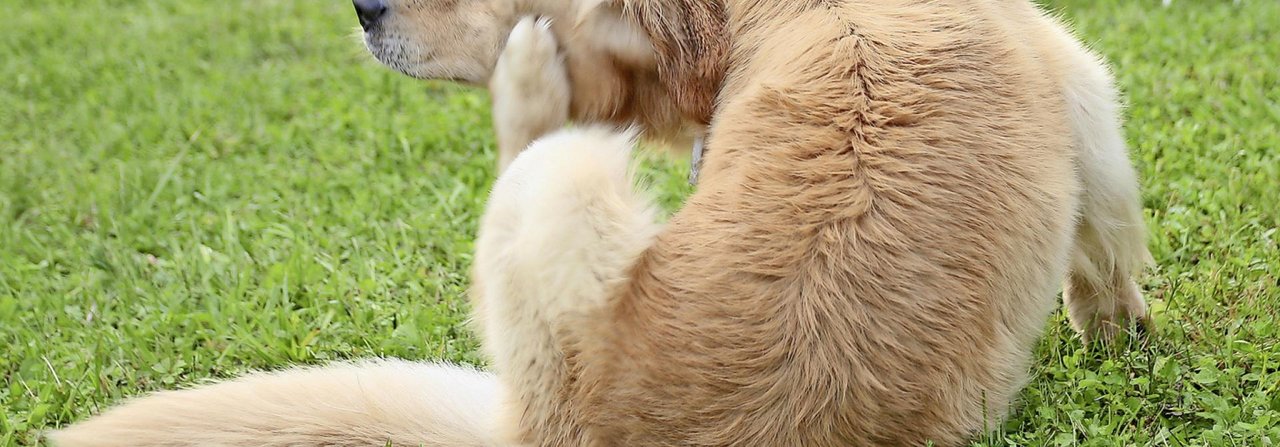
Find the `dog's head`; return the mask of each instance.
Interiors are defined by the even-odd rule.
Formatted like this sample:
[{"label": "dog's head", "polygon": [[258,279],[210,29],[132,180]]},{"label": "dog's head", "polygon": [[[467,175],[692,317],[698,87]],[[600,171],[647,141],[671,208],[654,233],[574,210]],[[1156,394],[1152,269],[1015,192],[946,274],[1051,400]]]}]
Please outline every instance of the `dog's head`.
[{"label": "dog's head", "polygon": [[415,78],[451,80],[472,84],[482,84],[488,79],[497,60],[501,46],[512,26],[511,2],[500,0],[353,0],[367,48],[379,61],[393,69]]},{"label": "dog's head", "polygon": [[715,97],[723,78],[729,45],[725,29],[725,12],[722,0],[353,0],[367,48],[379,61],[396,70],[415,78],[453,80],[471,84],[483,84],[489,79],[507,37],[519,14],[547,15],[557,21],[558,31],[572,34],[570,51],[580,51],[584,54],[607,54],[610,61],[641,69],[657,69],[675,101],[675,106],[695,121],[709,122]]}]

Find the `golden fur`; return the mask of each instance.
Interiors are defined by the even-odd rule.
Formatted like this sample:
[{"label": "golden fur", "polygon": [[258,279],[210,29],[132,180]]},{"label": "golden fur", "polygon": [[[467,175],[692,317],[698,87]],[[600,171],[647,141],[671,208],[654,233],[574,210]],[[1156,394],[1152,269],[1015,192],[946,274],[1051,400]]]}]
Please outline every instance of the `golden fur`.
[{"label": "golden fur", "polygon": [[[666,225],[656,225],[649,200],[632,186],[627,159],[635,135],[589,125],[540,138],[511,161],[496,184],[477,241],[474,278],[475,314],[497,379],[482,379],[502,397],[491,406],[448,388],[422,407],[487,412],[493,420],[461,422],[425,410],[410,431],[383,413],[402,401],[369,389],[403,382],[362,381],[358,388],[327,382],[278,400],[318,421],[259,414],[251,444],[285,445],[301,432],[326,445],[365,445],[371,438],[347,421],[322,431],[324,395],[364,397],[366,423],[397,443],[578,446],[877,445],[956,445],[1001,423],[1024,381],[1033,346],[1064,282],[1070,320],[1087,337],[1106,337],[1147,314],[1134,277],[1147,259],[1136,181],[1120,130],[1117,101],[1106,66],[1030,2],[1015,0],[581,0],[519,0],[512,6],[488,1],[501,47],[474,51],[483,81],[495,87],[495,121],[525,139],[553,129],[561,119],[609,123],[661,109],[664,119],[640,124],[708,123],[707,158],[699,189]],[[244,381],[142,399],[61,433],[60,445],[211,445],[244,428],[223,415],[244,412],[244,403],[226,400]],[[582,86],[618,74],[652,76],[624,91]],[[401,2],[407,17],[428,14],[427,6],[475,4],[453,0]],[[443,388],[454,371],[437,365],[417,386]],[[594,56],[627,70],[575,72]],[[580,104],[624,104],[617,114],[588,114]],[[139,427],[144,444],[124,438],[113,427]],[[518,17],[530,13],[553,17],[552,25]],[[201,411],[174,418],[172,409],[184,405]],[[662,99],[650,110],[629,101]],[[417,40],[411,26],[397,40]]]},{"label": "golden fur", "polygon": [[[529,239],[505,234],[494,220],[483,225],[476,274],[483,301],[544,310],[487,318],[486,343],[508,348],[511,367],[497,369],[512,395],[514,440],[533,445],[880,445],[956,444],[1002,420],[1024,380],[1031,348],[1052,308],[1061,279],[1066,277],[1072,320],[1088,334],[1146,314],[1133,279],[1146,255],[1134,179],[1124,155],[1109,78],[1098,61],[1030,3],[1018,2],[631,0],[622,7],[651,33],[659,64],[682,111],[697,120],[700,109],[713,107],[707,160],[700,189],[634,261],[610,260],[625,267],[611,273],[581,254],[579,276],[607,279],[575,299],[569,286],[513,273],[535,267],[515,263]],[[581,233],[606,237],[619,220],[600,212],[579,217],[596,227],[546,236],[559,243]],[[570,214],[559,217],[510,215],[503,225],[572,228]],[[599,253],[614,244],[631,247],[644,232],[631,226],[592,249],[562,248],[566,253]],[[558,165],[585,155],[566,148],[531,184],[554,182],[572,168]],[[499,198],[511,193],[498,186],[490,213],[506,212]],[[551,203],[555,196],[523,197],[522,203]],[[599,194],[571,194],[586,207]],[[543,250],[536,263],[554,259],[559,250]],[[560,262],[543,270],[572,270],[574,262]],[[728,34],[734,40],[727,54],[717,48]],[[723,72],[720,82],[700,82]],[[493,293],[488,282],[507,284]]]}]

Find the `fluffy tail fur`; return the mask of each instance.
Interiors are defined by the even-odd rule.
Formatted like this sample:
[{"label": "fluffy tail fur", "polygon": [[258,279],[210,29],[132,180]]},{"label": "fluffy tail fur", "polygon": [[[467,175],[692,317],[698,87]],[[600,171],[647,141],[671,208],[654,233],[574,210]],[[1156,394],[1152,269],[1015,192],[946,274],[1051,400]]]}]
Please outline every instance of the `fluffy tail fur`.
[{"label": "fluffy tail fur", "polygon": [[499,385],[490,374],[455,366],[387,360],[254,374],[239,379],[187,390],[163,392],[129,402],[90,420],[50,434],[55,445],[63,447],[118,446],[387,446],[489,446],[499,399]]}]

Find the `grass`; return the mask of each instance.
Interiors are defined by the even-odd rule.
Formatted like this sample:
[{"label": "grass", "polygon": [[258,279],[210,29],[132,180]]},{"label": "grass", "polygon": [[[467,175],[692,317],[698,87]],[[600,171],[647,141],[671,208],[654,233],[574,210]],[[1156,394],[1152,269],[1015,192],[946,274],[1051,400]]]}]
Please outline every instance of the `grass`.
[{"label": "grass", "polygon": [[[354,20],[346,3],[277,0],[185,2],[84,0],[25,3],[8,15],[0,40],[0,274],[0,445],[38,445],[41,431],[81,419],[129,396],[236,375],[248,370],[376,355],[481,363],[465,323],[467,278],[478,214],[493,176],[493,140],[484,92],[410,80],[373,65],[352,36]],[[1082,346],[1059,314],[1037,351],[1032,379],[1014,418],[978,445],[1275,445],[1280,439],[1280,71],[1280,2],[1180,1],[1163,10],[1156,1],[1051,1],[1111,61],[1130,100],[1128,133],[1143,182],[1155,266],[1144,279],[1160,328],[1150,342],[1114,349]],[[686,195],[680,162],[650,162],[648,171],[671,209]]]}]

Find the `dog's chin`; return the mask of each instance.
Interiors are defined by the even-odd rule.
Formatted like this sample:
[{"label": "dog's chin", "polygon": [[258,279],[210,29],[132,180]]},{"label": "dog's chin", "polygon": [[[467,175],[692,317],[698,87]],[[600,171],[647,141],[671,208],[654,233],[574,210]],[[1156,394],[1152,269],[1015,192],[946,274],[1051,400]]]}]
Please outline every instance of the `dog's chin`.
[{"label": "dog's chin", "polygon": [[402,45],[386,42],[382,39],[366,34],[364,41],[367,49],[380,63],[400,73],[416,79],[446,81],[469,85],[483,85],[482,77],[460,72],[467,70],[451,69],[434,60],[421,60],[417,57],[411,57],[421,52],[407,49]]}]

